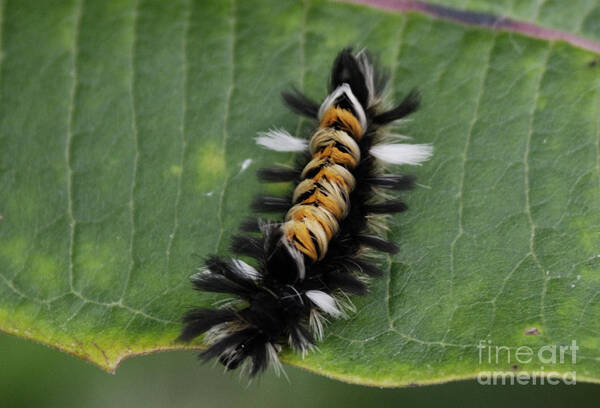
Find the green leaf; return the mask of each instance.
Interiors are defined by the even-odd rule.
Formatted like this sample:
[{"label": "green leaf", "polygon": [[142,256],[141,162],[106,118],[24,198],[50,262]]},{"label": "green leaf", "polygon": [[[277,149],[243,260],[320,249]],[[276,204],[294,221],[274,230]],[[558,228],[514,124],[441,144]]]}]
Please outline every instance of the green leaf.
[{"label": "green leaf", "polygon": [[[423,92],[423,107],[402,130],[417,141],[435,144],[435,158],[415,170],[421,187],[403,196],[411,210],[390,220],[390,237],[401,246],[401,252],[388,262],[386,277],[372,281],[370,295],[353,299],[358,311],[348,320],[331,323],[326,340],[306,358],[287,352],[284,360],[325,375],[362,384],[394,386],[473,377],[483,370],[511,370],[577,372],[577,380],[600,381],[600,188],[600,72],[597,55],[562,42],[531,38],[515,33],[463,25],[417,13],[401,14],[341,3],[284,0],[70,1],[6,1],[2,3],[0,90],[0,330],[47,344],[112,370],[127,356],[177,348],[180,315],[191,305],[210,305],[217,297],[193,293],[187,280],[206,254],[225,253],[252,196],[263,189],[253,174],[258,167],[295,158],[258,149],[253,135],[273,126],[308,135],[312,125],[288,112],[280,103],[279,92],[293,84],[322,99],[330,65],[337,51],[350,43],[365,46],[380,55],[383,64],[392,68],[394,101],[416,86]],[[530,363],[515,362],[518,346],[570,345],[574,339],[579,347],[575,364],[568,353],[563,363],[542,363],[536,354]],[[504,347],[495,362],[495,346]],[[553,6],[556,13],[569,8]]]}]

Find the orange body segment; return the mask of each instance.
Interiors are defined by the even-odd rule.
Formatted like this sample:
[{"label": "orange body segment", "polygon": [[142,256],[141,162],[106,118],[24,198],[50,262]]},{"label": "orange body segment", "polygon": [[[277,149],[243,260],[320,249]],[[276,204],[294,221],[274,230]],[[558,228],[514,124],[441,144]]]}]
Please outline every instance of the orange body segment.
[{"label": "orange body segment", "polygon": [[345,109],[337,107],[332,107],[326,111],[321,120],[320,126],[321,128],[338,127],[349,134],[358,141],[362,138],[363,130],[358,119],[354,115],[353,113]]},{"label": "orange body segment", "polygon": [[323,114],[319,129],[311,138],[310,147],[313,158],[302,172],[303,176],[310,173],[310,177],[301,182],[294,191],[294,205],[288,212],[283,226],[284,236],[290,244],[314,261],[322,259],[327,251],[328,243],[339,228],[339,223],[349,211],[349,197],[355,183],[354,177],[349,171],[357,166],[360,159],[360,149],[357,143],[363,135],[363,130],[357,118],[348,110],[333,106]]}]

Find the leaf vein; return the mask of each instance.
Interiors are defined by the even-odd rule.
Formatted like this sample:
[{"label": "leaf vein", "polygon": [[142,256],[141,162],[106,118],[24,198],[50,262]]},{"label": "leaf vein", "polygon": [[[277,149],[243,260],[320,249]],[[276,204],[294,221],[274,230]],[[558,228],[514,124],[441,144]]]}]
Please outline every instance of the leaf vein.
[{"label": "leaf vein", "polygon": [[136,191],[139,156],[139,141],[136,115],[135,86],[136,88],[135,75],[135,57],[137,36],[139,8],[141,0],[136,0],[133,7],[132,16],[132,32],[133,30],[132,43],[130,49],[130,70],[131,76],[129,86],[129,92],[130,106],[132,118],[131,125],[132,136],[135,153],[133,159],[129,206],[130,208],[130,219],[131,229],[129,249],[130,263],[119,300],[123,299],[129,286],[130,279],[135,266],[134,248],[136,231],[135,224],[135,197]]},{"label": "leaf vein", "polygon": [[73,292],[73,294],[86,303],[92,304],[108,308],[118,307],[126,310],[136,315],[140,315],[148,319],[156,321],[162,323],[167,324],[171,324],[176,323],[176,321],[164,319],[151,315],[141,310],[132,307],[124,303],[123,303],[122,299],[112,302],[102,302],[88,298],[79,292]]},{"label": "leaf vein", "polygon": [[459,181],[457,197],[458,202],[457,229],[457,234],[451,242],[450,247],[450,297],[454,299],[454,282],[456,277],[455,264],[455,255],[456,245],[458,241],[464,234],[463,217],[463,211],[464,203],[463,196],[465,181],[467,159],[473,131],[475,125],[478,119],[479,109],[485,88],[485,82],[491,66],[491,59],[497,36],[493,35],[480,82],[478,93],[476,97],[473,117],[470,122],[465,141],[463,151],[461,154],[461,173]]},{"label": "leaf vein", "polygon": [[[474,127],[477,122],[479,113],[479,109],[485,88],[485,84],[491,65],[491,59],[496,42],[497,34],[492,35],[491,42],[482,74],[477,95],[475,100],[474,113],[469,125],[461,158],[461,173],[459,182],[457,198],[458,202],[457,219],[458,226],[456,235],[450,244],[450,289],[449,298],[454,302],[456,301],[454,288],[456,279],[455,262],[455,257],[456,245],[459,239],[464,235],[463,216],[463,211],[464,203],[463,196],[465,180],[467,159]],[[447,328],[441,340],[443,342],[449,334],[455,314],[458,308],[455,302],[447,324]]]},{"label": "leaf vein", "polygon": [[74,114],[78,80],[77,73],[77,66],[79,33],[83,11],[83,6],[84,0],[79,0],[76,6],[74,15],[75,20],[73,40],[71,74],[73,78],[73,83],[70,91],[67,124],[67,132],[65,146],[65,158],[67,170],[67,212],[69,219],[69,253],[68,276],[70,290],[74,292],[74,244],[76,228],[76,220],[73,209],[73,179],[72,156],[71,150],[74,136],[73,131]]},{"label": "leaf vein", "polygon": [[184,160],[188,146],[185,127],[187,107],[187,87],[189,66],[187,53],[188,51],[188,41],[191,11],[191,1],[188,1],[184,19],[182,45],[183,50],[182,55],[182,107],[180,131],[181,147],[179,162],[179,166],[181,170],[178,175],[177,184],[177,188],[174,206],[174,221],[172,231],[169,237],[166,252],[166,272],[168,273],[170,266],[170,255],[173,242],[179,226],[179,209],[182,186],[183,173],[185,169],[184,164]]},{"label": "leaf vein", "polygon": [[[597,114],[596,128],[595,149],[595,153],[596,157],[595,166],[596,173],[598,177],[598,182],[600,186],[600,111],[598,111]],[[596,103],[600,109],[600,82],[598,83],[596,95],[597,93]]]},{"label": "leaf vein", "polygon": [[[389,329],[394,329],[394,321],[392,318],[391,304],[390,300],[391,296],[391,280],[393,261],[391,255],[387,254],[385,255],[388,266],[385,287],[385,296],[384,300],[387,320]],[[392,71],[389,83],[393,86],[396,74],[399,64],[399,57],[403,43],[406,26],[406,16],[402,14],[402,25],[398,33],[397,45],[394,49]]]},{"label": "leaf vein", "polygon": [[530,117],[523,162],[524,162],[524,183],[525,205],[525,211],[530,229],[529,246],[529,252],[532,256],[536,265],[542,274],[543,282],[540,299],[540,316],[542,323],[545,327],[545,298],[547,290],[547,286],[548,278],[545,274],[544,269],[539,260],[535,252],[535,241],[536,229],[531,212],[530,181],[530,170],[529,166],[531,141],[533,132],[534,124],[535,112],[538,105],[541,87],[543,79],[546,73],[549,59],[554,43],[555,42],[551,42],[545,55],[542,68],[536,88],[534,99],[530,113]]},{"label": "leaf vein", "polygon": [[[230,85],[227,91],[223,123],[222,146],[222,150],[224,159],[226,162],[227,154],[227,143],[229,136],[229,132],[228,127],[231,101],[233,92],[235,87],[235,63],[236,41],[236,27],[237,23],[236,16],[236,0],[231,0],[231,16],[230,18],[231,24],[230,59],[230,76],[229,81]],[[219,232],[215,246],[215,252],[218,252],[224,233],[224,227],[223,212],[224,200],[230,179],[229,173],[227,172],[224,178],[223,186],[220,193],[217,214],[217,218],[219,226]]]},{"label": "leaf vein", "polygon": [[546,2],[546,0],[538,0],[538,3],[537,1],[535,12],[531,21],[535,21],[538,19],[540,11],[545,4]]}]

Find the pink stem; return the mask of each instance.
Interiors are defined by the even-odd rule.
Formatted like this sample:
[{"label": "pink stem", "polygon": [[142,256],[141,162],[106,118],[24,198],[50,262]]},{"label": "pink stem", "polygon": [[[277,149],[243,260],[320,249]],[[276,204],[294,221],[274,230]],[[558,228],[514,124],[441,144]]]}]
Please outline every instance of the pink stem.
[{"label": "pink stem", "polygon": [[423,13],[439,18],[453,20],[462,23],[473,25],[488,27],[497,30],[507,31],[520,33],[531,37],[549,40],[561,40],[578,47],[598,53],[600,53],[600,43],[574,34],[558,30],[543,27],[527,22],[519,21],[482,12],[466,11],[428,3],[416,0],[337,0],[340,1],[366,5],[393,11],[402,12],[413,11]]}]

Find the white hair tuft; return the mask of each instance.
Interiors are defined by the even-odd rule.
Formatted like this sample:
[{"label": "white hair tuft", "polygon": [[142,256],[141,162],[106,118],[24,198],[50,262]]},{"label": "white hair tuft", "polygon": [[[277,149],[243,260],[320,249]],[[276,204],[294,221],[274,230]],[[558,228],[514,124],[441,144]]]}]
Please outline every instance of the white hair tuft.
[{"label": "white hair tuft", "polygon": [[400,165],[404,164],[411,165],[419,165],[430,158],[433,153],[433,146],[426,144],[382,144],[374,146],[370,149],[370,154],[376,158],[387,163]]},{"label": "white hair tuft", "polygon": [[291,135],[285,130],[281,129],[273,129],[266,132],[260,132],[258,137],[256,139],[257,144],[272,150],[282,152],[300,152],[306,150],[308,146],[308,141],[303,139],[298,138]]}]

